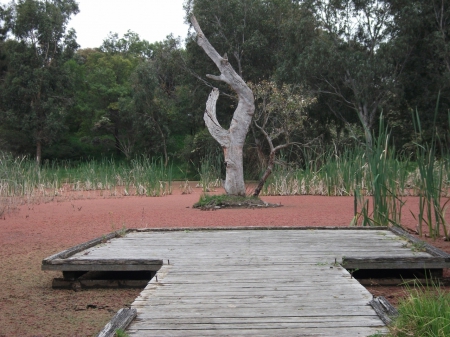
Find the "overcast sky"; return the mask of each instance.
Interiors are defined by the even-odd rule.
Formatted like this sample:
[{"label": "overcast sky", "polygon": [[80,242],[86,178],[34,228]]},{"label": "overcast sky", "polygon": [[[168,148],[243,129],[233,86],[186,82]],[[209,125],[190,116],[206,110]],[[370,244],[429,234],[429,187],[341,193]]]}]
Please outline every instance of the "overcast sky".
[{"label": "overcast sky", "polygon": [[[81,48],[89,48],[99,47],[107,36],[109,32],[116,32],[122,37],[129,29],[139,34],[140,37],[151,42],[161,41],[172,32],[175,37],[179,36],[183,39],[187,36],[188,26],[184,24],[183,0],[78,0],[80,12],[72,18],[69,27],[73,27],[77,33],[77,41]],[[8,3],[10,0],[0,0],[0,3]]]}]

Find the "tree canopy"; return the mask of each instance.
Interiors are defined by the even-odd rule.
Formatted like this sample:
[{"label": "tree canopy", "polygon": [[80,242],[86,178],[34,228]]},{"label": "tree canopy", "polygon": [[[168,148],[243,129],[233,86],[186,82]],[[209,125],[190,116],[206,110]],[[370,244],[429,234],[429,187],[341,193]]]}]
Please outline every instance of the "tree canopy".
[{"label": "tree canopy", "polygon": [[[266,113],[271,119],[265,122],[273,134],[284,117],[288,119],[288,133],[275,139],[274,148],[284,142],[332,144],[337,148],[350,139],[371,147],[373,133],[377,131],[380,115],[384,116],[392,129],[397,150],[407,152],[414,141],[412,112],[417,110],[421,118],[423,140],[430,137],[436,102],[439,96],[437,123],[442,141],[450,142],[448,116],[450,101],[450,2],[443,0],[185,0],[186,21],[193,13],[210,42],[246,82],[269,91],[256,94],[257,123],[251,125],[243,148],[246,176],[259,178],[262,160],[271,152],[271,146],[260,126]],[[193,29],[185,42],[169,36],[164,41],[147,41],[131,30],[121,36],[112,31],[96,49],[78,49],[76,32],[67,28],[70,20],[79,10],[76,0],[18,0],[0,8],[0,151],[34,155],[37,160],[76,159],[91,157],[114,156],[128,160],[136,156],[163,157],[166,164],[171,160],[197,166],[201,157],[218,151],[218,146],[207,132],[203,117],[206,99],[214,86],[222,94],[217,103],[217,121],[227,129],[239,102],[236,95],[226,83],[217,83],[204,75],[217,73],[215,66],[197,44]],[[301,114],[295,114],[288,104],[299,99],[299,88],[313,103],[301,107]],[[291,150],[288,160],[302,166],[302,154]]]}]

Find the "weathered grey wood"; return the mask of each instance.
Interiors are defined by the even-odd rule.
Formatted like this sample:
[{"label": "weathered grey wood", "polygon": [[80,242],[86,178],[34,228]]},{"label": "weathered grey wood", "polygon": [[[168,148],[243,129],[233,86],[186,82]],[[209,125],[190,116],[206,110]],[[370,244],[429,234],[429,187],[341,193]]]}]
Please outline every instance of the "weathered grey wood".
[{"label": "weathered grey wood", "polygon": [[118,235],[116,232],[114,232],[98,238],[97,238],[73,247],[66,250],[53,255],[44,259],[42,262],[43,265],[52,263],[54,259],[65,259],[75,254],[105,242],[114,238]]},{"label": "weathered grey wood", "polygon": [[348,269],[432,269],[449,268],[450,264],[445,258],[432,256],[430,257],[391,257],[393,258],[385,257],[365,258],[349,257],[345,257],[342,262],[342,266]]},{"label": "weathered grey wood", "polygon": [[108,259],[92,259],[94,260],[86,259],[56,259],[52,261],[52,264],[57,265],[61,264],[82,265],[100,264],[105,265],[122,265],[126,264],[131,265],[156,265],[161,266],[164,262],[160,259],[119,259],[112,258]]},{"label": "weathered grey wood", "polygon": [[450,262],[450,254],[447,253],[421,240],[408,233],[401,228],[396,226],[392,227],[390,227],[390,230],[394,233],[408,240],[409,241],[422,247],[430,254],[437,257],[441,257],[443,258],[448,262]]},{"label": "weathered grey wood", "polygon": [[224,231],[258,231],[273,230],[278,231],[295,230],[305,231],[318,230],[316,231],[325,230],[350,231],[368,231],[387,230],[390,228],[385,226],[361,227],[344,227],[322,226],[312,227],[314,226],[245,226],[241,226],[237,227],[189,227],[159,228],[149,228],[131,229],[127,231],[130,232],[148,233],[155,232],[202,232],[207,231],[211,232]]},{"label": "weathered grey wood", "polygon": [[[334,262],[340,262],[343,256],[341,250],[357,253],[374,246],[373,253],[387,252],[386,256],[392,253],[398,257],[412,257],[413,253],[404,242],[389,232],[381,234],[371,231],[377,237],[367,240],[358,235],[359,231],[341,231],[349,234],[331,238],[322,233],[314,235],[308,231],[291,232],[286,235],[283,231],[254,233],[227,231],[226,235],[216,232],[207,231],[212,234],[204,237],[202,232],[184,233],[178,231],[172,239],[165,235],[156,237],[147,232],[148,238],[154,237],[156,244],[147,246],[149,251],[156,250],[170,256],[171,264],[163,266],[166,275],[157,282],[151,282],[132,305],[138,310],[138,318],[127,331],[132,336],[144,336],[149,334],[161,336],[245,336],[293,336],[306,335],[314,331],[313,335],[332,336],[367,335],[387,331],[369,303],[373,297],[352,278],[347,271]],[[138,247],[139,238],[127,237],[126,247]],[[336,256],[330,255],[330,251],[337,250]],[[369,329],[371,320],[376,323]]]},{"label": "weathered grey wood", "polygon": [[158,271],[163,264],[163,260],[127,259],[108,259],[86,260],[55,259],[49,264],[44,264],[41,266],[42,270],[80,271]]},{"label": "weathered grey wood", "polygon": [[[234,228],[227,230],[182,231],[129,231],[125,237],[72,254],[67,259],[53,258],[52,266],[62,266],[66,268],[122,268],[151,267],[156,265],[142,263],[138,260],[159,262],[161,268],[131,306],[138,311],[138,317],[127,330],[130,336],[248,336],[301,336],[305,335],[340,336],[364,336],[387,331],[371,305],[372,295],[364,288],[339,264],[344,259],[345,267],[353,269],[399,268],[398,265],[416,269],[447,266],[446,257],[432,255],[426,252],[413,252],[409,241],[384,228],[363,230],[359,229],[332,230],[328,229],[287,230],[244,230]],[[138,325],[142,328],[140,332],[136,329]]]},{"label": "weathered grey wood", "polygon": [[355,327],[347,326],[337,330],[335,327],[327,328],[323,328],[319,327],[315,328],[290,328],[275,329],[271,328],[259,329],[254,329],[250,328],[237,330],[230,326],[228,329],[218,330],[214,329],[209,331],[201,330],[136,330],[132,329],[126,331],[130,336],[141,336],[146,337],[151,336],[166,337],[197,337],[201,336],[212,337],[248,336],[259,337],[280,337],[310,337],[314,336],[329,337],[369,336],[373,335],[378,332],[381,334],[386,334],[386,329],[382,327]]},{"label": "weathered grey wood", "polygon": [[[254,323],[266,325],[273,323],[282,323],[287,325],[294,323],[313,323],[316,327],[318,323],[330,323],[330,325],[340,322],[341,325],[360,324],[364,322],[373,323],[379,324],[378,316],[375,313],[373,316],[351,315],[319,316],[307,316],[295,317],[289,316],[267,317],[201,317],[196,319],[196,324],[212,324],[216,325],[223,324],[249,324]],[[192,318],[170,318],[166,319],[162,318],[151,318],[149,315],[145,320],[140,317],[136,319],[136,324],[145,325],[152,325],[152,328],[157,328],[157,325],[162,324],[184,324],[193,326],[192,322]],[[273,329],[275,326],[271,325]]]},{"label": "weathered grey wood", "polygon": [[116,314],[109,323],[107,323],[103,330],[96,337],[114,337],[117,330],[122,329],[122,330],[126,329],[136,316],[137,314],[136,310],[131,308],[121,308]]},{"label": "weathered grey wood", "polygon": [[371,318],[365,317],[361,317],[351,316],[357,318],[352,320],[347,320],[342,317],[338,317],[336,320],[328,322],[326,321],[318,322],[280,322],[280,319],[276,322],[252,322],[251,325],[246,323],[238,323],[232,320],[227,323],[199,323],[201,324],[193,323],[168,322],[166,323],[155,323],[150,320],[142,322],[136,320],[133,324],[133,328],[137,328],[148,331],[155,330],[219,330],[232,328],[238,331],[241,331],[247,329],[278,329],[297,328],[300,323],[303,329],[307,328],[314,329],[319,325],[322,328],[335,328],[335,329],[351,327],[381,327],[379,316],[375,316]]},{"label": "weathered grey wood", "polygon": [[374,299],[370,302],[370,304],[374,309],[386,325],[390,325],[394,319],[398,316],[398,311],[382,296],[379,297]]}]

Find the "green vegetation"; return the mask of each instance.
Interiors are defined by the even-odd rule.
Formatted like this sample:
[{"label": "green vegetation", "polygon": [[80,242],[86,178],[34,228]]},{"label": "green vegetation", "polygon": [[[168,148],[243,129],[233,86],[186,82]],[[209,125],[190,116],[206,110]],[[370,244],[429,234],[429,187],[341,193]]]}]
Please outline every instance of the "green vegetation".
[{"label": "green vegetation", "polygon": [[[267,180],[261,191],[263,195],[315,194],[322,195],[356,195],[359,206],[353,225],[396,225],[400,223],[404,196],[419,195],[420,210],[416,217],[421,232],[425,225],[432,235],[450,235],[445,213],[448,206],[450,181],[450,57],[448,50],[450,31],[450,3],[444,1],[404,0],[369,1],[287,0],[185,0],[186,16],[194,13],[208,39],[254,89],[257,109],[242,149],[246,179]],[[0,6],[0,181],[1,213],[16,197],[31,200],[63,194],[67,191],[101,190],[106,195],[139,195],[156,196],[170,193],[172,179],[197,180],[205,192],[220,185],[224,170],[222,149],[205,129],[203,116],[211,84],[205,75],[216,71],[215,66],[190,35],[184,43],[170,36],[159,42],[142,40],[137,33],[130,31],[123,35],[110,33],[97,49],[78,49],[75,31],[68,29],[70,19],[80,11],[75,0],[19,0]],[[221,93],[217,106],[217,121],[227,130],[238,101],[227,84],[215,83]]]},{"label": "green vegetation", "polygon": [[213,209],[216,207],[220,208],[225,207],[240,207],[247,208],[252,207],[263,204],[263,203],[259,198],[251,196],[246,197],[242,196],[224,195],[214,195],[202,194],[199,201],[193,206],[194,208],[209,209]]},{"label": "green vegetation", "polygon": [[436,337],[450,336],[450,293],[446,292],[435,285],[425,286],[416,283],[413,288],[408,287],[408,295],[398,306],[399,316],[394,322],[391,328],[390,336],[395,337],[404,337],[408,336],[421,337],[425,336]]},{"label": "green vegetation", "polygon": [[15,157],[2,153],[0,157],[0,197],[4,198],[13,197],[20,197],[28,199],[62,195],[66,192],[73,191],[80,191],[99,190],[104,191],[106,195],[112,196],[120,194],[127,195],[162,196],[172,192],[172,182],[173,178],[171,165],[165,166],[163,160],[153,160],[143,157],[133,159],[129,162],[117,162],[113,159],[104,159],[100,161],[92,160],[75,164],[66,161],[60,162],[45,162],[41,167],[27,157]]},{"label": "green vegetation", "polygon": [[216,155],[209,154],[202,158],[200,165],[200,169],[199,167],[198,172],[200,179],[199,184],[202,188],[203,192],[209,192],[214,190],[214,188],[222,186],[221,178],[221,168],[223,160],[223,156],[218,154]]},{"label": "green vegetation", "polygon": [[129,335],[122,329],[117,329],[115,332],[115,336],[118,337],[128,337]]},{"label": "green vegetation", "polygon": [[[434,126],[441,136],[437,143],[449,144],[448,110],[450,106],[450,57],[448,52],[450,3],[435,1],[413,0],[360,1],[292,0],[185,0],[186,14],[194,13],[211,43],[229,56],[229,61],[242,77],[256,88],[269,84],[273,93],[290,91],[291,95],[272,95],[270,103],[258,92],[257,124],[270,126],[269,134],[274,148],[288,143],[330,148],[340,157],[365,143],[370,149],[374,144],[373,135],[377,134],[381,111],[395,138],[391,140],[398,151],[415,161],[415,133],[410,111],[417,109],[421,115],[422,141],[431,143]],[[191,35],[184,44],[171,36],[160,42],[142,40],[137,33],[129,31],[122,36],[110,33],[96,49],[77,49],[75,32],[68,29],[70,19],[80,11],[75,0],[20,0],[0,6],[0,151],[42,159],[82,161],[91,158],[114,157],[119,160],[143,156],[164,158],[165,165],[170,161],[194,163],[189,169],[195,172],[204,156],[219,146],[204,132],[203,112],[211,87],[204,74],[214,73],[214,66]],[[246,176],[257,181],[266,169],[270,156],[270,146],[262,130],[252,124],[244,151]],[[226,130],[236,105],[235,97],[226,84],[216,83],[221,93],[217,108],[218,120]],[[284,158],[291,164],[307,169],[304,147],[284,149]],[[291,109],[286,129],[274,111],[302,105],[301,115]],[[353,193],[354,187],[343,185],[335,194]],[[323,152],[308,148],[310,159],[316,160]],[[439,112],[434,116],[436,98],[440,94]],[[268,121],[261,118],[271,111]],[[278,152],[276,161],[282,161]]]}]

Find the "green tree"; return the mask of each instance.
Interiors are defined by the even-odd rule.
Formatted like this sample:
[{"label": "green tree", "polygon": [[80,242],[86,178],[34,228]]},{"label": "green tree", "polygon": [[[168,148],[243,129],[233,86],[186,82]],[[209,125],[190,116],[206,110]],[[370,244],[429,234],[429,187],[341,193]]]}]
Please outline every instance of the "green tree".
[{"label": "green tree", "polygon": [[[433,121],[438,95],[440,112],[437,116],[436,126],[441,137],[447,137],[447,141],[450,145],[447,111],[450,107],[450,2],[443,0],[390,0],[392,14],[394,18],[394,24],[392,28],[393,42],[395,50],[394,55],[398,62],[403,64],[403,71],[398,79],[399,84],[402,90],[397,97],[397,103],[387,114],[390,123],[397,138],[401,137],[405,139],[406,146],[412,145],[406,141],[411,141],[412,126],[411,111],[417,110],[420,115],[424,139],[430,139],[433,132]],[[408,54],[401,53],[408,49]]]},{"label": "green tree", "polygon": [[144,132],[157,132],[158,138],[159,150],[163,150],[165,166],[168,164],[167,140],[169,135],[168,122],[168,112],[170,104],[162,89],[158,80],[154,61],[141,62],[132,75],[131,82],[133,93],[133,102],[134,108],[137,114],[137,118],[136,122],[140,125],[146,127]]},{"label": "green tree", "polygon": [[[318,32],[310,44],[296,58],[295,70],[297,82],[306,80],[309,85],[319,93],[329,95],[355,112],[364,130],[367,146],[372,147],[372,134],[375,123],[382,109],[395,93],[397,79],[402,69],[401,64],[392,62],[391,33],[390,29],[393,19],[388,2],[381,0],[308,0],[303,4],[314,16]],[[341,117],[340,111],[332,110]]]},{"label": "green tree", "polygon": [[254,191],[253,195],[258,196],[268,178],[272,172],[275,164],[277,153],[283,149],[294,146],[301,146],[306,144],[298,141],[304,132],[307,116],[306,108],[316,102],[316,99],[312,97],[302,88],[285,84],[279,87],[273,82],[263,81],[260,83],[250,85],[255,97],[255,105],[256,107],[253,122],[256,127],[262,134],[269,147],[269,153],[264,160],[266,167],[264,172],[257,186]]},{"label": "green tree", "polygon": [[[103,43],[102,47],[98,49],[89,49],[79,50],[70,63],[71,68],[76,79],[76,103],[73,108],[69,120],[70,129],[80,141],[93,148],[95,152],[106,153],[113,150],[117,155],[125,154],[128,158],[133,150],[134,139],[131,120],[128,111],[131,98],[131,90],[130,77],[136,67],[143,58],[141,49],[136,46],[142,42],[137,34],[129,32],[122,39],[116,38],[116,34],[111,34]],[[115,47],[118,43],[116,39],[120,40],[121,47]],[[129,47],[133,50],[125,49],[125,46]]]},{"label": "green tree", "polygon": [[0,5],[0,81],[1,81],[7,68],[6,61],[6,56],[4,53],[4,42],[6,38],[8,30],[8,28],[5,24],[5,23],[4,19],[7,14],[1,3]]},{"label": "green tree", "polygon": [[141,40],[138,34],[130,30],[128,30],[123,37],[119,38],[119,34],[110,32],[100,47],[101,51],[108,54],[120,54],[123,56],[130,56],[137,57],[148,58],[152,57],[153,53],[153,45],[146,40]]},{"label": "green tree", "polygon": [[50,0],[46,1],[30,0],[20,0],[15,3],[11,3],[7,9],[9,13],[6,21],[12,32],[15,40],[7,43],[6,50],[9,60],[9,67],[2,93],[3,105],[2,120],[11,127],[31,136],[36,148],[36,162],[41,163],[43,145],[50,143],[58,138],[65,126],[64,122],[67,111],[72,102],[72,79],[65,63],[72,57],[74,52],[78,47],[74,30],[67,30],[67,25],[71,16],[78,13],[78,4],[73,0]]}]

